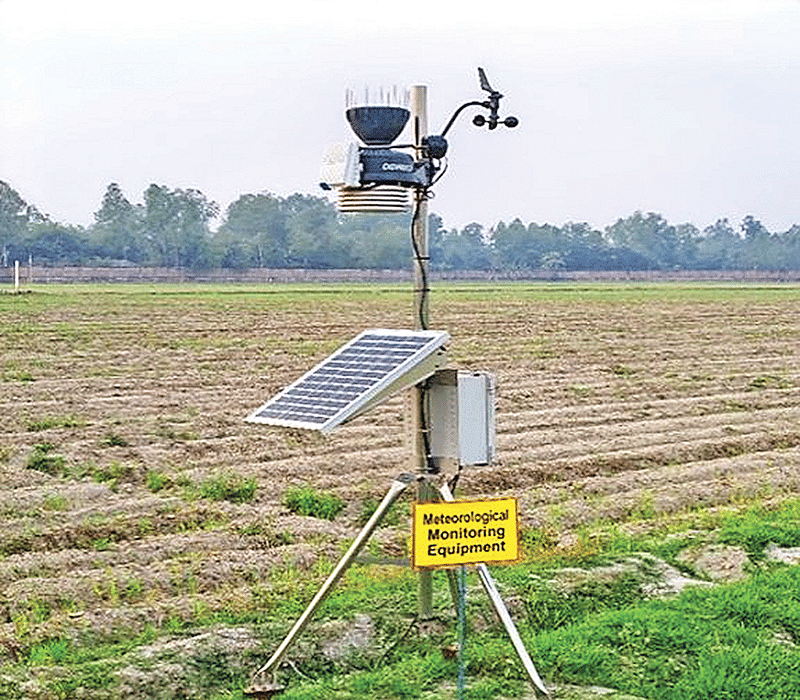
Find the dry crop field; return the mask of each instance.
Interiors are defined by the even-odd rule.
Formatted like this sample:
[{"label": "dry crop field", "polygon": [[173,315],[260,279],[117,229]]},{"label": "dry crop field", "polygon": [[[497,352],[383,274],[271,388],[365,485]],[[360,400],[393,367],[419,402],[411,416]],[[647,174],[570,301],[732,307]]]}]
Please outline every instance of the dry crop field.
[{"label": "dry crop field", "polygon": [[[252,611],[299,584],[280,572],[318,582],[399,472],[408,471],[403,398],[399,396],[329,435],[246,424],[243,417],[364,328],[411,328],[411,292],[405,285],[177,286],[142,285],[40,286],[25,294],[0,297],[0,662],[14,663],[36,643],[55,638],[104,640],[137,635],[147,628],[166,629],[218,611]],[[468,470],[459,484],[460,495],[519,496],[524,529],[546,528],[567,546],[578,530],[603,522],[647,522],[696,509],[796,496],[800,490],[800,287],[720,284],[439,284],[431,298],[431,326],[451,333],[450,365],[495,373],[498,385],[496,465]],[[346,507],[333,521],[297,515],[285,506],[285,493],[298,486],[339,495]],[[403,519],[378,531],[369,555],[379,561],[405,558],[408,525]],[[131,697],[145,697],[147,659],[124,670],[122,684]],[[230,644],[251,653],[250,671],[265,657],[255,640],[244,635]],[[33,698],[36,677],[41,671],[29,670]]]}]

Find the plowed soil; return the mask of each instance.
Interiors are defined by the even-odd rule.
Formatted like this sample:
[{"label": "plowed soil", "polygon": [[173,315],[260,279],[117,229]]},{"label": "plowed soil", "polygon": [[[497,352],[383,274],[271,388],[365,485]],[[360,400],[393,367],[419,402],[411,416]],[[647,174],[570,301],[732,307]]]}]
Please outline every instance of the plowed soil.
[{"label": "plowed soil", "polygon": [[[411,293],[407,286],[41,286],[29,294],[0,297],[0,652],[12,655],[22,642],[55,634],[135,630],[172,618],[190,619],[199,604],[207,610],[255,607],[254,587],[276,569],[309,568],[322,556],[337,556],[397,474],[409,470],[405,399],[400,395],[328,436],[244,423],[246,415],[363,329],[412,327]],[[450,332],[449,365],[497,375],[497,463],[466,471],[458,486],[462,495],[518,495],[525,528],[547,526],[566,536],[577,527],[598,521],[638,519],[800,492],[800,287],[793,285],[459,285],[440,284],[431,300],[431,327]],[[292,515],[282,503],[282,494],[293,484],[334,492],[347,503],[334,522]],[[200,485],[223,474],[256,479],[256,495],[244,504],[200,495]],[[405,558],[407,526],[381,528],[377,540],[382,557]],[[37,452],[54,460],[35,465]]]}]

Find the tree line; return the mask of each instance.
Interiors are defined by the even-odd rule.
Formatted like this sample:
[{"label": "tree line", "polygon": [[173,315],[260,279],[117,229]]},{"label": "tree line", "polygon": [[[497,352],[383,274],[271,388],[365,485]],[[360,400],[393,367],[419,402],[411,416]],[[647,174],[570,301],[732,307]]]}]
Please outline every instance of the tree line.
[{"label": "tree line", "polygon": [[[410,215],[340,214],[326,198],[300,194],[281,197],[267,192],[242,195],[221,213],[220,206],[195,189],[173,189],[152,183],[144,192],[141,204],[130,202],[116,182],[108,185],[91,225],[80,226],[56,222],[21,197],[10,185],[0,180],[0,265],[9,266],[16,260],[44,265],[137,265],[195,269],[224,268],[310,268],[402,269],[410,267]],[[561,226],[513,221],[488,227],[472,222],[460,230],[446,228],[440,215],[429,215],[430,267],[441,270],[528,270],[800,270],[800,225],[795,224],[783,232],[771,232],[750,214],[736,226],[724,217],[702,230],[690,223],[671,224],[661,214],[636,212],[598,231],[586,223],[569,222]],[[211,226],[223,214],[216,229]]]}]

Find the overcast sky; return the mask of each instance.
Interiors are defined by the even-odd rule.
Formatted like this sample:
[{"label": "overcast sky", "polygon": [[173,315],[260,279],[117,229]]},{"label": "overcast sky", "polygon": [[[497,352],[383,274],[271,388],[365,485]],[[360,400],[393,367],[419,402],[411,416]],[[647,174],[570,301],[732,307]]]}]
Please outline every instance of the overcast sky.
[{"label": "overcast sky", "polygon": [[725,216],[735,224],[750,213],[775,232],[800,222],[800,1],[796,0],[633,0],[529,0],[525,3],[416,0],[394,3],[371,0],[231,0],[212,2],[180,0],[0,0],[0,178],[56,221],[89,225],[109,182],[118,182],[130,200],[140,202],[149,183],[200,190],[224,209],[244,192],[323,194],[318,188],[321,154],[328,144],[353,138],[343,116],[345,90],[423,84],[429,88],[430,132],[438,132],[461,102],[482,98],[475,67],[483,65],[493,86],[505,94],[501,112],[519,117],[520,127],[489,132],[472,126],[470,111],[450,130],[449,170],[437,186],[431,207],[453,228],[475,220],[489,226],[518,217],[527,222],[587,221],[599,229],[638,210],[659,212],[673,223],[691,222],[702,228]]}]

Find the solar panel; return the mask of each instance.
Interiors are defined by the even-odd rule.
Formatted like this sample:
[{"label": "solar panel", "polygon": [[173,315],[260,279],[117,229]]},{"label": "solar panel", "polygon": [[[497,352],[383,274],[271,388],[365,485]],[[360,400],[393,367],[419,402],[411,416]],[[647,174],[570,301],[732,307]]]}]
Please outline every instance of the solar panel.
[{"label": "solar panel", "polygon": [[307,373],[248,416],[246,421],[291,427],[314,429],[327,432],[384,401],[396,392],[420,382],[445,365],[445,359],[442,347],[450,338],[444,331],[420,331],[373,329],[361,333]]}]

